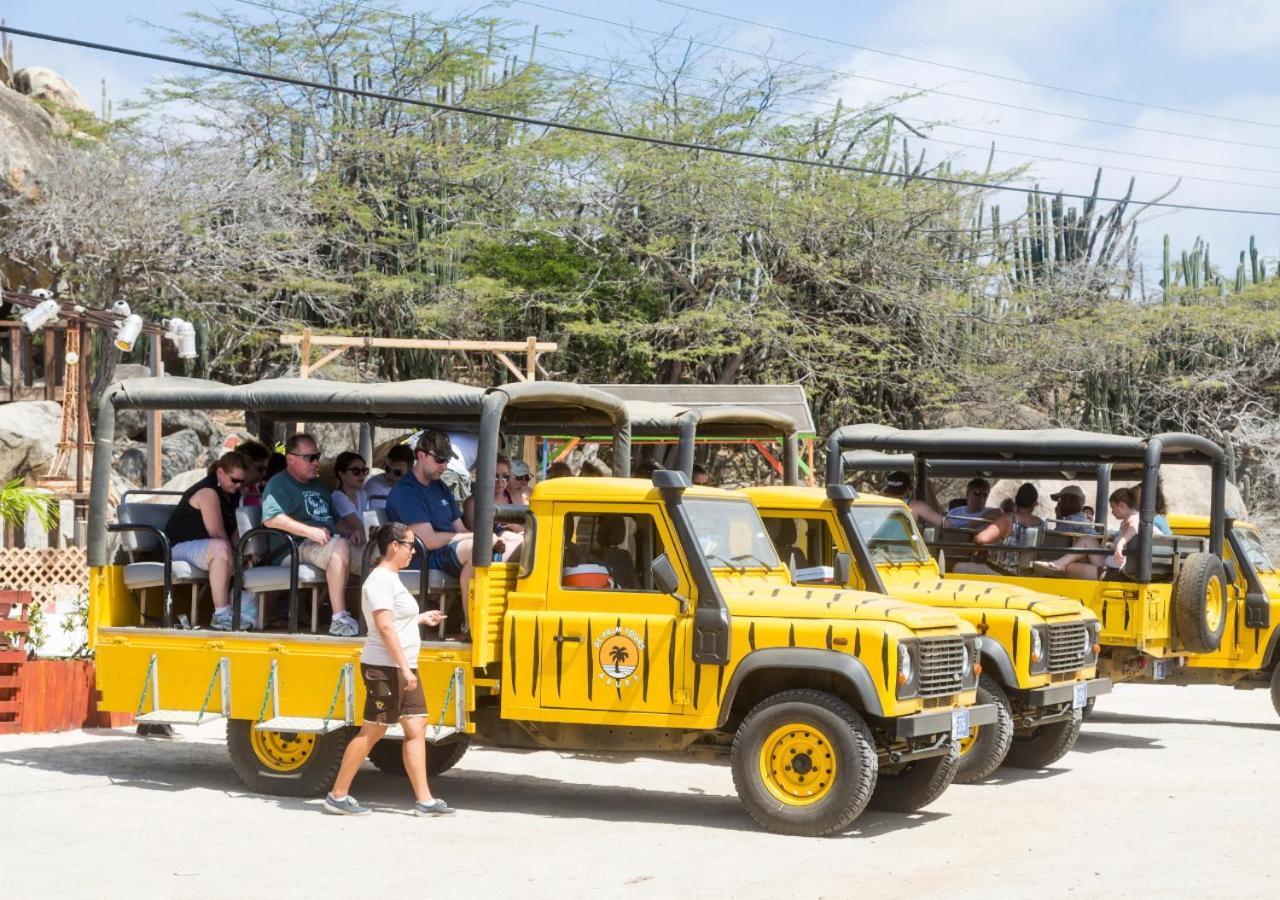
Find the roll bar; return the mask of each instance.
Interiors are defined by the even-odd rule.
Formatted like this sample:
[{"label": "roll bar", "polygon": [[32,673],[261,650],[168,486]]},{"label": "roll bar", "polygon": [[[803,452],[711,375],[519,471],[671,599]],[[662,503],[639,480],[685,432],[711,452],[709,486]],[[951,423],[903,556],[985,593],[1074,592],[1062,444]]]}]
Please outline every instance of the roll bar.
[{"label": "roll bar", "polygon": [[677,469],[692,479],[697,432],[700,427],[718,428],[730,435],[753,439],[780,439],[783,446],[783,480],[785,485],[792,486],[799,484],[798,426],[791,417],[770,411],[748,407],[726,407],[686,409],[676,416],[675,423],[678,440]]}]

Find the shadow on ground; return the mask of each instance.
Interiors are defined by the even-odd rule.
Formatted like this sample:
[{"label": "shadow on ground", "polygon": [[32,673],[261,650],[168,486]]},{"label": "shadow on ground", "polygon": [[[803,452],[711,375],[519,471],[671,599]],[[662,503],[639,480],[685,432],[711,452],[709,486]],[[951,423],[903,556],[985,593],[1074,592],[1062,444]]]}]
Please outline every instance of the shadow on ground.
[{"label": "shadow on ground", "polygon": [[1280,722],[1273,723],[1253,722],[1235,722],[1207,719],[1198,719],[1104,712],[1093,712],[1085,726],[1094,723],[1137,724],[1172,724],[1268,731],[1280,732]]},{"label": "shadow on ground", "polygon": [[[459,768],[432,779],[432,790],[460,810],[561,819],[585,819],[603,822],[668,824],[749,832],[759,830],[734,795],[709,794],[693,788],[683,791],[638,788],[633,785],[592,785],[566,782],[558,779],[466,767],[467,759]],[[173,792],[196,789],[219,791],[251,803],[268,803],[282,809],[310,815],[320,815],[319,800],[248,793],[236,776],[222,744],[204,742],[144,740],[123,734],[105,733],[97,740],[70,746],[40,747],[0,752],[0,782],[16,770],[45,771],[107,780],[116,787]],[[410,815],[411,797],[407,779],[401,775],[387,775],[366,764],[352,790],[362,803],[377,812]],[[846,833],[844,837],[871,837],[916,827],[947,816],[940,813],[895,814],[867,810]],[[23,790],[4,791],[10,799],[22,797]]]}]

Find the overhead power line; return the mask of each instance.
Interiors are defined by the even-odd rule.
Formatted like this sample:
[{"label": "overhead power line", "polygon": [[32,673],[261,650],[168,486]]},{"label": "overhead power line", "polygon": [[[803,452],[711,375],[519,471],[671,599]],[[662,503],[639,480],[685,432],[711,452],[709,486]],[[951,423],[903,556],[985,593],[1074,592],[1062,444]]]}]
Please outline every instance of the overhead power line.
[{"label": "overhead power line", "polygon": [[[1280,145],[1270,145],[1161,129],[1101,119],[958,93],[937,88],[923,88],[919,86],[809,63],[784,59],[694,38],[681,38],[689,43],[778,64],[798,67],[846,78],[868,81],[917,93],[946,97],[1026,112],[1134,131],[1249,148],[1280,151]],[[658,31],[556,7],[529,0],[508,0],[513,3],[664,38],[673,36],[668,32]]]},{"label": "overhead power line", "polygon": [[1242,118],[1159,104],[1087,91],[954,64],[941,62],[898,52],[886,50],[761,22],[695,6],[674,0],[655,0],[661,4],[764,29],[888,57],[1032,87],[1098,100],[1137,107],[1234,123],[1275,129],[1280,127],[1277,123]]},{"label": "overhead power line", "polygon": [[[1280,175],[1280,170],[1237,165],[1107,148],[942,122],[930,124],[927,128],[948,128],[982,135],[1156,161],[1263,174]],[[1163,172],[1057,157],[1050,157],[998,148],[998,152],[1035,159],[1104,168],[1132,173],[1238,186],[1274,189],[1280,186],[1233,181],[1173,172]],[[505,43],[514,43],[616,66],[617,61],[561,46],[518,36],[506,35],[500,39]],[[658,90],[657,86],[626,82],[607,74],[568,69],[539,62],[541,67],[597,80],[623,84],[645,90]],[[411,21],[418,20],[417,16],[353,0],[347,0],[342,6]],[[236,3],[278,14],[308,17],[306,11],[253,0],[232,0]],[[801,102],[834,110],[841,104],[814,97],[807,91],[783,91],[777,96],[799,98]],[[660,69],[626,60],[619,65],[630,70],[663,75]],[[681,78],[720,88],[729,86],[713,79],[682,72]],[[973,149],[972,145],[942,139],[929,134],[916,134],[919,139]],[[811,121],[814,114],[774,110],[773,114],[793,119]],[[712,98],[684,94],[691,99],[715,102]],[[332,24],[347,24],[343,20],[321,19]],[[912,126],[922,129],[927,126]]]},{"label": "overhead power line", "polygon": [[[770,154],[758,151],[724,147],[628,133],[534,117],[481,109],[342,86],[211,62],[128,48],[3,25],[0,32],[29,38],[165,63],[345,95],[385,101],[539,127],[677,149],[858,174],[903,177],[903,173],[861,166]],[[1280,211],[1214,207],[1154,200],[1142,201],[1063,191],[1044,191],[1032,188],[934,175],[909,175],[909,180],[988,190],[1003,190],[1025,194],[1054,194],[1076,199],[1150,207],[1273,217],[1280,217]]]}]

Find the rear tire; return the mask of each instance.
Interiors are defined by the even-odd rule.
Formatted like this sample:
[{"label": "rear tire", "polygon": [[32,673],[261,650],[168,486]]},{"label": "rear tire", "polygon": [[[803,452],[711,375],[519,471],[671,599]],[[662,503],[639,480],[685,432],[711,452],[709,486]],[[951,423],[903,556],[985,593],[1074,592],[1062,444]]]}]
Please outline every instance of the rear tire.
[{"label": "rear tire", "polygon": [[866,808],[875,786],[878,762],[871,732],[856,710],[838,697],[818,690],[786,690],[761,702],[749,712],[736,732],[732,748],[731,765],[736,792],[747,811],[760,826],[778,833],[807,836],[823,836],[842,831]]},{"label": "rear tire", "polygon": [[1000,684],[991,676],[983,674],[979,681],[976,704],[991,704],[995,706],[997,717],[994,724],[974,727],[972,740],[961,740],[960,745],[960,757],[955,779],[956,783],[969,784],[980,782],[991,776],[1004,761],[1009,751],[1013,739],[1014,729],[1010,703]]},{"label": "rear tire", "polygon": [[1181,566],[1177,582],[1173,588],[1174,617],[1177,636],[1182,646],[1190,652],[1205,653],[1216,651],[1220,646],[1225,629],[1227,614],[1226,580],[1221,561],[1217,557],[1207,553],[1195,553],[1188,556]]},{"label": "rear tire", "polygon": [[1027,769],[1042,769],[1061,759],[1074,745],[1079,735],[1082,719],[1077,709],[1069,720],[1042,726],[1034,729],[1026,735],[1014,735],[1012,745],[1005,761],[1006,766]]},{"label": "rear tire", "polygon": [[230,720],[227,724],[227,743],[230,759],[239,779],[253,792],[292,797],[319,797],[328,792],[335,778],[347,745],[358,729],[348,727],[321,735],[268,732],[254,732],[252,720]]},{"label": "rear tire", "polygon": [[959,745],[953,741],[947,754],[907,763],[899,772],[893,773],[881,771],[876,786],[869,805],[875,810],[903,813],[911,813],[924,808],[936,800],[955,779],[960,760]]},{"label": "rear tire", "polygon": [[1273,671],[1270,686],[1270,691],[1273,707],[1278,715],[1280,715],[1280,664]]},{"label": "rear tire", "polygon": [[[461,759],[469,747],[470,737],[463,736],[442,744],[427,744],[427,769],[429,778],[440,775],[454,767]],[[401,740],[384,738],[373,747],[368,758],[382,773],[400,777],[406,777],[402,754],[403,744]]]}]

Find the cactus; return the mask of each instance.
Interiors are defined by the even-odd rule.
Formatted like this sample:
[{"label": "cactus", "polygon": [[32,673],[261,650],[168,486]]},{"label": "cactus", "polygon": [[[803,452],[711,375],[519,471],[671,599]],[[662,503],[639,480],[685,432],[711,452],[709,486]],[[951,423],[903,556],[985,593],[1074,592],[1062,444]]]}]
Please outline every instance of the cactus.
[{"label": "cactus", "polygon": [[1166,302],[1170,299],[1172,284],[1171,253],[1171,244],[1170,235],[1166,233],[1163,239],[1163,250],[1162,283],[1163,295]]},{"label": "cactus", "polygon": [[1249,249],[1248,251],[1251,263],[1251,284],[1259,284],[1261,280],[1260,273],[1260,262],[1255,238],[1252,234],[1249,239]]},{"label": "cactus", "polygon": [[1234,292],[1239,293],[1243,291],[1245,286],[1245,259],[1246,253],[1241,251],[1235,278]]}]

